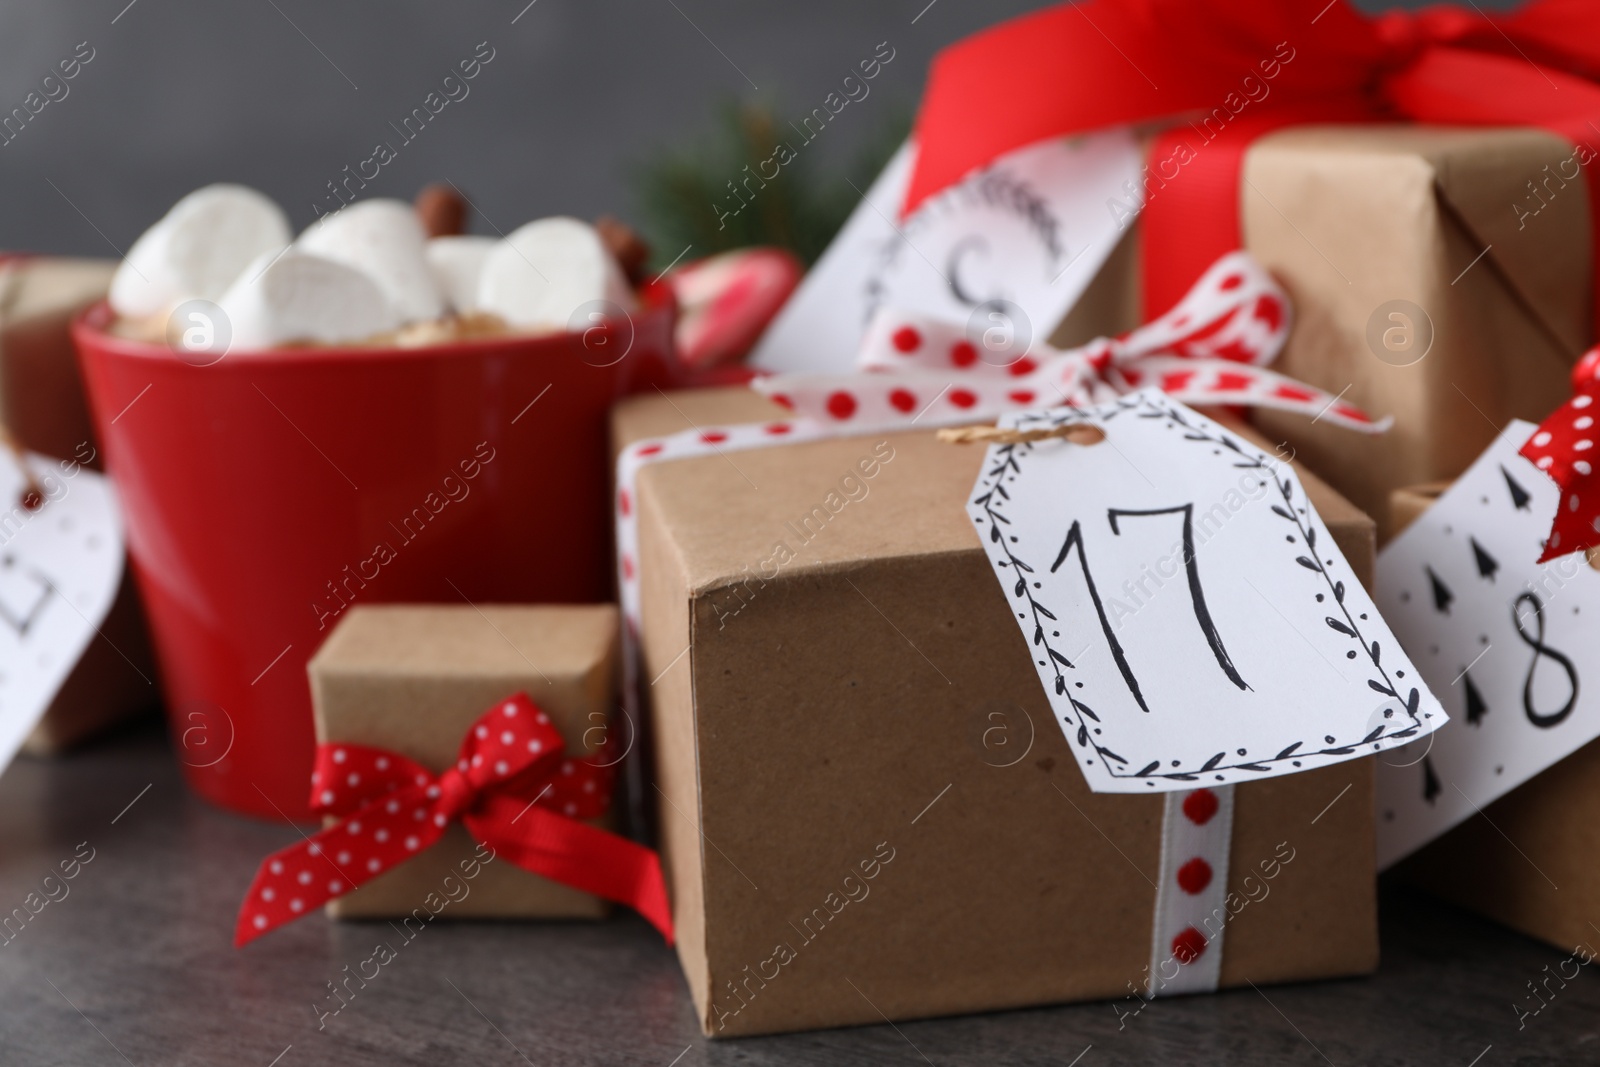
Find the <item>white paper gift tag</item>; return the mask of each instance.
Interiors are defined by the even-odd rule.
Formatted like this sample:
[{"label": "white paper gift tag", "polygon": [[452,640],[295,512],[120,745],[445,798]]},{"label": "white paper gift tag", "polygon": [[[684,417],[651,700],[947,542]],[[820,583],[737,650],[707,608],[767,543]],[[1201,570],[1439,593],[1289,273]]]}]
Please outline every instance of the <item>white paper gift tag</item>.
[{"label": "white paper gift tag", "polygon": [[1043,341],[1084,292],[1142,204],[1142,153],[1126,127],[1085,136],[1053,139],[1012,152],[924,204],[902,222],[898,216],[911,175],[916,147],[908,143],[899,150],[758,344],[750,361],[756,368],[778,372],[849,373],[853,368],[861,337],[875,311],[890,306],[967,322],[981,306],[1003,300],[1022,312],[1005,309],[1007,324]]},{"label": "white paper gift tag", "polygon": [[1600,578],[1580,552],[1537,564],[1562,494],[1556,484],[1516,452],[1538,427],[1516,420],[1428,510],[1384,549],[1378,558],[1378,602],[1427,681],[1451,713],[1451,724],[1430,738],[1383,757],[1377,772],[1379,867],[1392,864],[1600,735],[1600,701],[1582,684],[1600,648]]},{"label": "white paper gift tag", "polygon": [[1162,792],[1252,780],[1310,769],[1399,746],[1444,724],[1445,717],[1330,537],[1290,466],[1238,439],[1219,425],[1156,391],[1143,391],[1097,407],[1026,413],[1004,417],[1000,425],[1026,430],[1089,423],[1106,434],[1096,445],[1053,439],[991,447],[968,507],[1047,692],[1091,788],[1098,792]]},{"label": "white paper gift tag", "polygon": [[13,452],[0,448],[0,769],[7,765],[62,686],[110,610],[121,580],[124,554],[122,525],[110,481],[74,462],[28,454],[25,459],[43,498],[38,507],[29,510],[21,500],[28,481]]}]

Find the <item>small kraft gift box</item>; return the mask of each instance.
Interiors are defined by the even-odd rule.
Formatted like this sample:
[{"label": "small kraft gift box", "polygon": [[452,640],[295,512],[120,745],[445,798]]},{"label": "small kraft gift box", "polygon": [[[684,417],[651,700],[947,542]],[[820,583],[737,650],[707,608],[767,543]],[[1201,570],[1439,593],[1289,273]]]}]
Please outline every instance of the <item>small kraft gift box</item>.
[{"label": "small kraft gift box", "polygon": [[[593,755],[606,745],[616,692],[618,614],[613,606],[462,605],[359,605],[348,611],[308,665],[319,745],[350,743],[396,753],[436,773],[452,765],[473,722],[514,693],[526,693],[557,728],[572,759]],[[481,849],[459,822],[451,822],[438,843],[327,904],[328,914],[339,919],[409,916],[451,876],[459,883],[463,869],[478,871],[463,898],[450,902],[446,916],[458,918],[602,918],[610,908],[603,899],[521,869],[505,858],[480,864]],[[589,825],[610,828],[616,823],[616,802]]]},{"label": "small kraft gift box", "polygon": [[[1163,825],[1203,827],[1217,812],[1212,791],[1162,796],[1092,793],[1054,714],[965,506],[985,453],[920,431],[837,438],[654,463],[641,470],[628,509],[636,509],[643,654],[659,830],[682,962],[702,1028],[713,1036],[751,1035],[1106,997],[1123,1018],[1141,1010],[1156,960],[1193,960],[1209,946],[1152,938],[1159,878],[1172,877],[1188,893],[1213,876],[1204,863],[1163,870]],[[1226,878],[1228,920],[1216,983],[1222,987],[1362,974],[1377,964],[1371,759],[1363,759],[1234,786]],[[680,430],[782,419],[786,411],[746,389],[725,389],[628,399],[613,414],[615,447]],[[1329,531],[1364,582],[1373,565],[1374,527],[1366,516],[1313,476],[1300,475]]]},{"label": "small kraft gift box", "polygon": [[31,256],[0,257],[0,419],[26,448],[51,456],[85,458],[79,451],[93,440],[90,417],[68,324],[77,314],[106,295],[116,265],[115,261]]}]

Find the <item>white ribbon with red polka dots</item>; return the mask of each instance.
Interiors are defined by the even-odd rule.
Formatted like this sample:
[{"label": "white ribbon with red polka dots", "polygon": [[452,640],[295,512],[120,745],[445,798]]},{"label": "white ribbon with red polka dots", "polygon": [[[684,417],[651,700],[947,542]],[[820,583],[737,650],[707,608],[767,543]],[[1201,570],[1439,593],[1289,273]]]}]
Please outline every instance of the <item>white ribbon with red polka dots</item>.
[{"label": "white ribbon with red polka dots", "polygon": [[1080,348],[1063,351],[1038,342],[1017,355],[1012,343],[989,345],[967,325],[886,307],[875,315],[863,338],[857,366],[866,373],[846,376],[777,375],[754,380],[753,387],[804,417],[835,425],[938,425],[991,418],[1021,408],[1095,404],[1152,384],[1187,405],[1250,405],[1294,411],[1362,432],[1381,432],[1389,427],[1334,396],[1264,368],[1280,351],[1290,331],[1290,302],[1271,276],[1244,251],[1219,258],[1171,311],[1121,337],[1097,339]]},{"label": "white ribbon with red polka dots", "polygon": [[1226,900],[1233,817],[1233,785],[1165,794],[1160,871],[1155,907],[1147,995],[1152,997],[1214,991],[1218,985],[1222,957],[1224,928],[1229,915]]}]

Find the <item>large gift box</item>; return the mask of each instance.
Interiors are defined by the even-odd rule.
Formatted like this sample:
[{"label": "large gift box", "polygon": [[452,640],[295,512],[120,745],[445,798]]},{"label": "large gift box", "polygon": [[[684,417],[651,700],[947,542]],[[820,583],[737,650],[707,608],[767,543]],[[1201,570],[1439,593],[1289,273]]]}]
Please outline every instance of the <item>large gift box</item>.
[{"label": "large gift box", "polygon": [[[926,431],[837,438],[657,463],[643,468],[636,483],[643,662],[659,826],[681,957],[703,1029],[714,1036],[758,1034],[1094,998],[1121,998],[1118,1014],[1138,1012],[1151,975],[1153,918],[1164,812],[1161,796],[1091,794],[1062,733],[965,508],[984,449],[943,443]],[[1377,963],[1371,761],[1363,760],[1235,786],[1222,987],[1366,973]],[[784,412],[745,389],[626,400],[613,415],[616,446],[689,428],[772,420]],[[1374,527],[1361,512],[1315,478],[1302,473],[1309,495],[1358,575],[1371,574]]]},{"label": "large gift box", "polygon": [[[1305,460],[1388,531],[1384,513],[1393,488],[1460,475],[1511,416],[1539,420],[1565,396],[1565,373],[1593,336],[1596,151],[1600,112],[1590,11],[1582,4],[1534,0],[1501,13],[1439,5],[1369,14],[1341,0],[1306,8],[1283,0],[1087,0],[1049,6],[989,28],[944,49],[932,63],[916,122],[916,152],[900,208],[914,228],[920,206],[1022,149],[1055,139],[1114,134],[1146,138],[1145,162],[1115,189],[1049,220],[1074,259],[1104,256],[1112,237],[1090,241],[1107,219],[1123,231],[1137,215],[1138,246],[1113,257],[1112,267],[1138,271],[1141,293],[1108,302],[1112,314],[1142,302],[1143,314],[1114,323],[1122,329],[1165,312],[1215,258],[1242,245],[1286,283],[1298,322],[1276,369],[1397,424],[1387,437],[1357,442],[1299,416],[1264,415],[1259,423],[1271,436],[1291,439]],[[952,251],[944,268],[967,291]],[[1105,331],[1105,322],[1090,324],[1068,342]]]},{"label": "large gift box", "polygon": [[[1395,425],[1382,436],[1355,437],[1327,423],[1284,412],[1257,410],[1251,418],[1269,437],[1292,442],[1300,457],[1392,534],[1387,497],[1396,488],[1456,476],[1486,447],[1509,418],[1540,419],[1567,397],[1570,367],[1590,342],[1593,282],[1589,196],[1578,166],[1594,154],[1545,131],[1520,128],[1470,129],[1399,125],[1296,126],[1257,138],[1244,153],[1238,199],[1242,243],[1288,290],[1295,310],[1292,332],[1273,369],[1337,395],[1376,417],[1393,416]],[[1136,220],[1087,293],[1051,338],[1063,346],[1132,328],[1141,322],[1144,238]],[[1161,159],[1150,158],[1152,204],[1170,195],[1159,178]]]}]

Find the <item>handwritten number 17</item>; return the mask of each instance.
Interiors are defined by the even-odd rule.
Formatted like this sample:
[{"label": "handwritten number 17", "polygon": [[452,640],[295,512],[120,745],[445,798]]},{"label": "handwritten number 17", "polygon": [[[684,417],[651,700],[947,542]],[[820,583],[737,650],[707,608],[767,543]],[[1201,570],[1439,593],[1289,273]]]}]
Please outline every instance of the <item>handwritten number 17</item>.
[{"label": "handwritten number 17", "polygon": [[[1189,503],[1168,508],[1141,510],[1108,509],[1108,518],[1113,534],[1120,536],[1119,517],[1144,517],[1174,514],[1182,514],[1182,545],[1187,580],[1196,621],[1220,668],[1232,683],[1243,691],[1250,688],[1237,671],[1223,643],[1207,606],[1196,559],[1192,522],[1193,504]],[[1075,546],[1083,575],[1101,626],[1114,660],[1132,695],[1142,710],[1149,711],[1137,679],[1112,628],[1088,562],[1080,523],[1075,520],[1070,527],[1062,547],[1050,569],[1055,574]]]}]

